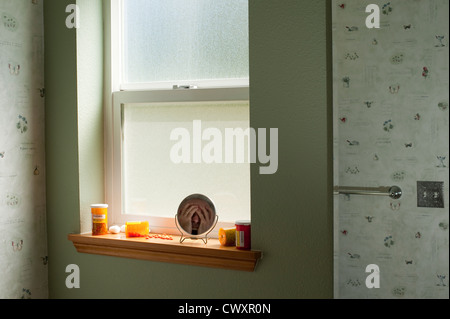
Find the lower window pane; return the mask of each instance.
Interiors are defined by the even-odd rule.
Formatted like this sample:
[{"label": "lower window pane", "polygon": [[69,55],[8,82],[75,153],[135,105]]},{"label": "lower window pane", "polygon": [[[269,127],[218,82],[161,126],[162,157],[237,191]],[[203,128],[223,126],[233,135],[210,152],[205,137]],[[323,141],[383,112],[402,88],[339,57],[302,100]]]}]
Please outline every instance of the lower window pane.
[{"label": "lower window pane", "polygon": [[144,104],[123,104],[122,185],[123,214],[155,216],[173,218],[181,201],[190,194],[200,193],[209,197],[214,202],[220,222],[233,222],[238,219],[250,219],[250,176],[249,149],[249,108],[248,101],[240,102],[228,102],[168,103]]}]

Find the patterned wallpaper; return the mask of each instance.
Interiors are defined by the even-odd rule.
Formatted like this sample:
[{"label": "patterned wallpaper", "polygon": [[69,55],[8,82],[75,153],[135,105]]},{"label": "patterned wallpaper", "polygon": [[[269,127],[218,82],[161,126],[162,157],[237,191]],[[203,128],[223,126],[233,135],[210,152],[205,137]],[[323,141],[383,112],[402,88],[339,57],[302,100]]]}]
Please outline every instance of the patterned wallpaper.
[{"label": "patterned wallpaper", "polygon": [[[397,200],[384,196],[334,195],[335,203],[335,296],[339,298],[449,298],[449,292],[449,170],[449,4],[449,0],[411,0],[385,1],[333,0],[334,128],[334,149],[335,185],[372,187],[397,185],[403,189],[403,196]],[[367,28],[365,21],[369,14],[364,11],[370,2],[380,7],[380,28]],[[380,288],[368,288],[365,281],[371,273],[365,267],[373,263],[379,267]]]},{"label": "patterned wallpaper", "polygon": [[48,294],[45,187],[44,116],[43,35],[43,0],[0,0],[0,179],[0,298],[9,298],[13,299],[46,298]]}]

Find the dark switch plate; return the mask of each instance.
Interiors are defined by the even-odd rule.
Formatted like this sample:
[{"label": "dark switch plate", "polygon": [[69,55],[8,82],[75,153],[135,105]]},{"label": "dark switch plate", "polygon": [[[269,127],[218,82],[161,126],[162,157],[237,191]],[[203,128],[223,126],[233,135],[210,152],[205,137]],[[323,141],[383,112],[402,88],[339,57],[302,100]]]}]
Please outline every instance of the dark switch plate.
[{"label": "dark switch plate", "polygon": [[417,181],[417,207],[440,208],[444,208],[444,182]]}]

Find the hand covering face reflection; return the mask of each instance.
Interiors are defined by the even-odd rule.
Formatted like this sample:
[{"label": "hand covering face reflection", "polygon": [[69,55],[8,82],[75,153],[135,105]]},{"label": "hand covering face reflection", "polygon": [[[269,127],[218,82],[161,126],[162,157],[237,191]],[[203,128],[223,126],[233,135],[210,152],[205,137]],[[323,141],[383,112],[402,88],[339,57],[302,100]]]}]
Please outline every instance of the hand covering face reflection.
[{"label": "hand covering face reflection", "polygon": [[199,199],[190,199],[179,209],[178,214],[178,220],[182,228],[187,232],[193,235],[202,234],[208,231],[212,225],[214,220],[215,215],[212,208],[206,201]]}]

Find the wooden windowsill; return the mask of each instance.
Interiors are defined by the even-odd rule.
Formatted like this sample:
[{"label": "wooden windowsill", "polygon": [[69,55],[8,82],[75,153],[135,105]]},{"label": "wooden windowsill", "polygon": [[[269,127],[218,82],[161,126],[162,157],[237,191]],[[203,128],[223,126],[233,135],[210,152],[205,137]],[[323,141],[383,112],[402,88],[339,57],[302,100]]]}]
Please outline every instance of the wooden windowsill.
[{"label": "wooden windowsill", "polygon": [[85,253],[137,259],[201,266],[253,272],[258,261],[262,256],[262,252],[253,250],[247,251],[238,249],[234,247],[225,247],[220,245],[218,239],[208,239],[206,244],[201,240],[195,240],[187,239],[181,244],[179,236],[172,236],[174,240],[165,240],[154,238],[126,238],[124,233],[93,236],[90,233],[86,234],[69,234],[68,239],[73,242],[76,249],[79,253]]}]

